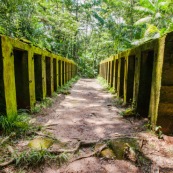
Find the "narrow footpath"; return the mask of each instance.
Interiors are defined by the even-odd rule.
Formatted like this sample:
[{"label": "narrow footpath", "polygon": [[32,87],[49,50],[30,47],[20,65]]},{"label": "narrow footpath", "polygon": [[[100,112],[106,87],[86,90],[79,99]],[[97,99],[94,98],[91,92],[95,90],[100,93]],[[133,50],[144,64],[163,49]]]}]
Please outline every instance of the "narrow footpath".
[{"label": "narrow footpath", "polygon": [[63,142],[67,142],[73,140],[95,140],[105,138],[113,137],[114,134],[126,134],[134,132],[133,126],[119,114],[121,110],[113,106],[112,99],[112,95],[103,89],[98,83],[95,79],[81,79],[73,87],[70,92],[71,94],[66,96],[64,100],[59,104],[55,105],[52,110],[48,110],[49,115],[41,116],[39,120],[47,122],[48,120],[54,122],[52,123],[57,124],[52,131],[55,136]]},{"label": "narrow footpath", "polygon": [[[64,144],[70,148],[74,148],[78,141],[102,141],[106,139],[111,139],[117,136],[131,136],[135,137],[144,130],[144,125],[143,127],[144,120],[139,121],[139,120],[130,121],[123,118],[120,114],[122,109],[115,106],[114,100],[112,95],[103,89],[96,79],[80,79],[72,88],[69,95],[65,96],[65,98],[61,97],[59,99],[51,108],[47,109],[37,116],[37,121],[42,124],[49,123],[55,124],[47,130],[56,138],[60,141],[62,145]],[[97,157],[92,156],[89,157],[70,162],[66,164],[59,168],[54,165],[45,166],[42,172],[47,173],[75,173],[79,172],[84,173],[120,173],[151,172],[151,170],[145,170],[141,171],[141,169],[133,163],[128,160],[105,159]],[[163,147],[165,144],[160,141],[159,142],[161,146],[157,146],[158,140],[152,133],[150,137],[143,133],[141,145],[146,145],[147,139],[152,137],[154,143],[150,144],[156,147]],[[88,154],[92,152],[93,148],[90,147],[79,150],[76,157]],[[152,159],[162,166],[167,162],[162,163],[163,160],[157,160],[158,156]],[[172,168],[171,163],[173,163],[171,157],[166,165],[170,165],[170,169]],[[154,150],[152,154],[153,156]]]}]

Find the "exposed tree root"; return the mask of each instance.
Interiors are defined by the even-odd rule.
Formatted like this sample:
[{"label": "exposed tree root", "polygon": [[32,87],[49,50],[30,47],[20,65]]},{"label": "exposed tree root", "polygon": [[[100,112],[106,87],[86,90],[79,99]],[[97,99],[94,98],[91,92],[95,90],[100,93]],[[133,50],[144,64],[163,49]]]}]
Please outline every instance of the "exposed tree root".
[{"label": "exposed tree root", "polygon": [[91,153],[84,156],[79,157],[75,159],[70,162],[71,163],[75,161],[79,160],[90,157],[94,156],[98,154],[100,154],[101,151],[107,147],[107,145],[105,144],[99,148],[95,151]]},{"label": "exposed tree root", "polygon": [[7,142],[10,138],[10,136],[8,136],[3,139],[2,140],[0,143],[0,145],[2,145]]},{"label": "exposed tree root", "polygon": [[62,152],[69,153],[76,153],[80,148],[93,146],[94,145],[98,143],[101,143],[106,142],[110,140],[113,140],[121,138],[128,137],[130,138],[130,136],[125,135],[121,136],[122,135],[112,138],[105,138],[101,140],[89,141],[79,141],[74,149],[66,149],[68,150],[64,149],[52,150],[47,150],[51,153],[58,154],[64,153]]},{"label": "exposed tree root", "polygon": [[[58,154],[56,155],[63,153],[68,153],[75,154],[80,148],[89,147],[90,147],[97,144],[97,143],[101,143],[106,142],[110,140],[114,140],[120,138],[125,138],[123,137],[129,138],[127,137],[132,138],[132,134],[130,135],[115,134],[114,137],[110,138],[104,138],[99,140],[91,141],[80,141],[78,138],[78,141],[74,149],[66,149],[50,150],[52,149],[48,150],[47,151],[53,154]],[[84,156],[82,156],[71,161],[71,162],[75,162],[74,161],[86,158],[91,157],[98,154],[104,149],[108,146],[105,144],[103,145],[95,151],[91,153]],[[0,164],[0,167],[4,167],[14,162],[15,160],[15,158],[13,158],[8,161]],[[33,132],[37,135],[46,137],[51,138],[55,140],[59,140],[58,139],[42,133],[40,132]],[[17,157],[12,147],[10,146],[7,147],[10,153],[15,157]],[[10,138],[8,136],[4,141],[3,143]],[[1,142],[2,144],[2,141]]]},{"label": "exposed tree root", "polygon": [[15,159],[13,158],[9,159],[11,160],[1,163],[0,162],[0,167],[4,167],[9,165],[15,161]]},{"label": "exposed tree root", "polygon": [[[55,123],[51,120],[49,120],[45,125],[44,123],[43,127],[55,126],[59,124],[57,123]],[[58,116],[57,115],[57,117],[58,117]]]},{"label": "exposed tree root", "polygon": [[[0,167],[4,167],[7,166],[15,161],[15,158],[11,158],[10,160],[2,163],[0,163]],[[12,147],[10,146],[6,147],[8,148],[8,151],[12,154],[10,155],[16,156],[16,155]]]},{"label": "exposed tree root", "polygon": [[58,139],[52,136],[45,134],[41,132],[35,132],[33,133],[39,136],[50,138],[56,141],[58,140]]},{"label": "exposed tree root", "polygon": [[88,147],[95,144],[99,142],[100,141],[88,141],[90,142],[86,141],[79,141],[74,149],[68,149],[70,150],[66,149],[68,150],[63,149],[55,150],[47,150],[51,153],[58,154],[64,153],[62,152],[69,153],[76,153],[80,148],[84,147]]},{"label": "exposed tree root", "polygon": [[10,135],[1,140],[0,145],[2,145],[7,142],[10,138],[15,136],[17,134],[15,133],[11,133]]}]

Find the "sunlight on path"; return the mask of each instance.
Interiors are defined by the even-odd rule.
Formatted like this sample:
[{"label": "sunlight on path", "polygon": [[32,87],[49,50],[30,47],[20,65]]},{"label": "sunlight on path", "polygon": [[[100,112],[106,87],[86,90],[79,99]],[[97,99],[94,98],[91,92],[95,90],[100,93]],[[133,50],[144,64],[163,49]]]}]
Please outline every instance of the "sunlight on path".
[{"label": "sunlight on path", "polygon": [[53,106],[54,111],[47,116],[43,118],[45,122],[48,118],[59,125],[53,127],[55,129],[50,130],[57,138],[64,142],[70,141],[74,139],[87,140],[93,140],[111,137],[115,134],[119,133],[120,134],[128,134],[133,132],[133,127],[129,122],[125,120],[119,115],[119,111],[116,107],[112,106],[112,95],[103,90],[103,89],[98,83],[95,79],[80,79],[73,87],[71,90],[71,94],[66,96],[64,100],[58,105]]}]

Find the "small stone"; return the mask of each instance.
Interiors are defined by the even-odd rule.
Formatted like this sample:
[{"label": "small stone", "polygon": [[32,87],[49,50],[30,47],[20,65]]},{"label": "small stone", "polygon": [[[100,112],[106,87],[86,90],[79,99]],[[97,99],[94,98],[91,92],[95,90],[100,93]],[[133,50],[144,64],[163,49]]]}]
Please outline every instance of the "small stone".
[{"label": "small stone", "polygon": [[95,149],[94,150],[96,151],[103,146],[105,145],[102,143],[98,143],[95,145]]},{"label": "small stone", "polygon": [[106,149],[101,152],[101,156],[108,159],[112,159],[115,158],[115,154],[114,153],[111,149],[108,148]]},{"label": "small stone", "polygon": [[48,149],[51,145],[52,147],[53,142],[54,141],[48,138],[37,138],[32,140],[31,140],[28,145],[29,147],[35,149],[39,150],[44,149]]}]

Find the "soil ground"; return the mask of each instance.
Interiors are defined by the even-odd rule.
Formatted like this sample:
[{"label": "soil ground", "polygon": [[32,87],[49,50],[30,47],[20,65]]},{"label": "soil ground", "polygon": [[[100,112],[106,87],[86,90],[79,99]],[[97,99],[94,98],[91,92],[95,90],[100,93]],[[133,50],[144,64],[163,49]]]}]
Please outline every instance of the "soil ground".
[{"label": "soil ground", "polygon": [[36,116],[37,121],[42,124],[51,123],[56,124],[50,127],[49,131],[55,137],[69,148],[74,148],[78,141],[93,141],[113,138],[118,135],[126,135],[136,137],[143,153],[151,162],[150,168],[142,162],[144,166],[140,166],[129,160],[118,160],[101,158],[92,156],[71,162],[74,158],[91,153],[94,148],[83,148],[72,158],[65,164],[60,167],[56,166],[56,164],[45,165],[40,168],[27,172],[38,173],[113,173],[132,173],[143,172],[160,173],[158,172],[173,173],[173,148],[172,137],[165,136],[165,140],[159,139],[155,134],[146,131],[144,124],[148,121],[145,119],[138,120],[133,118],[125,119],[120,115],[122,108],[115,106],[112,95],[103,89],[101,85],[94,79],[80,79],[72,88],[69,95],[60,97],[53,105],[52,107],[46,109]]}]

